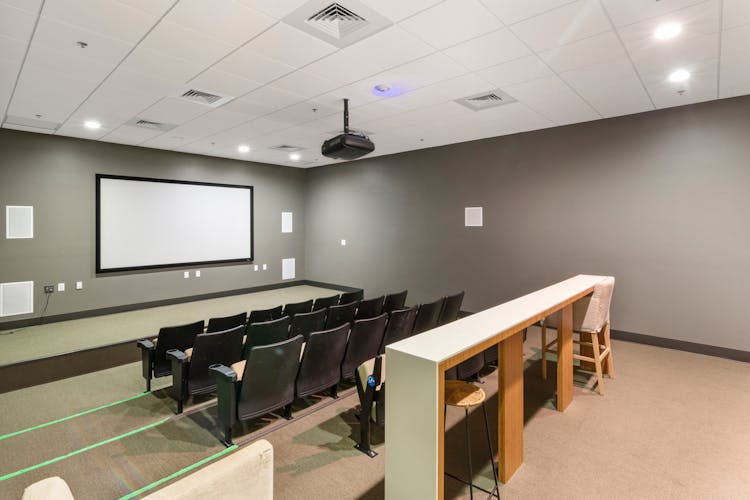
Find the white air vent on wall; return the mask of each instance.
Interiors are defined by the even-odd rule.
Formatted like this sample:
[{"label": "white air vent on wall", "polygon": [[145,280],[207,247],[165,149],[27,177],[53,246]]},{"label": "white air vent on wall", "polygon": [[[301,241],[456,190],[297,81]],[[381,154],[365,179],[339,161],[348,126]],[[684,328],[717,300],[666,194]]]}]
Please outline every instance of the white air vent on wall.
[{"label": "white air vent on wall", "polygon": [[496,89],[491,91],[476,94],[455,100],[458,103],[475,111],[479,111],[490,108],[506,104],[517,102],[513,97],[499,89]]},{"label": "white air vent on wall", "polygon": [[144,119],[137,117],[135,117],[127,122],[126,121],[126,125],[157,131],[161,131],[165,132],[176,128],[177,124],[171,124],[152,121]]},{"label": "white air vent on wall", "polygon": [[0,283],[0,317],[5,316],[33,313],[33,297],[34,281],[28,281],[26,282]]},{"label": "white air vent on wall", "polygon": [[228,96],[224,96],[204,90],[193,89],[188,87],[183,89],[178,94],[179,97],[192,102],[215,108],[220,106],[234,99],[234,97]]},{"label": "white air vent on wall", "polygon": [[292,26],[340,48],[345,47],[374,34],[393,24],[390,20],[356,0],[340,0],[336,2],[329,0],[310,0],[282,20]]}]

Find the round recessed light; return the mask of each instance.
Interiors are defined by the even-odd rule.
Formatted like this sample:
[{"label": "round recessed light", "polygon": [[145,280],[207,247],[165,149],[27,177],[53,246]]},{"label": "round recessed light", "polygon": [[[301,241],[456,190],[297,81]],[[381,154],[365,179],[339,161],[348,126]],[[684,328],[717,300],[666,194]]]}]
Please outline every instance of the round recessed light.
[{"label": "round recessed light", "polygon": [[675,83],[684,82],[690,78],[690,72],[684,69],[679,69],[672,72],[669,76],[669,81]]},{"label": "round recessed light", "polygon": [[95,120],[87,120],[89,121],[85,121],[84,126],[89,129],[97,129],[101,128],[101,123]]},{"label": "round recessed light", "polygon": [[239,145],[237,149],[238,149],[238,152],[243,153],[247,153],[250,151],[250,147],[247,145],[242,144],[244,145]]},{"label": "round recessed light", "polygon": [[663,40],[670,39],[678,35],[682,31],[682,27],[680,24],[673,22],[667,22],[669,23],[664,23],[658,26],[654,32],[654,38],[658,40]]},{"label": "round recessed light", "polygon": [[379,84],[374,87],[374,90],[380,93],[386,93],[391,90],[391,86],[386,84]]},{"label": "round recessed light", "polygon": [[291,153],[289,156],[290,160],[295,161],[296,161],[300,160],[301,156],[299,153]]},{"label": "round recessed light", "polygon": [[401,85],[387,84],[377,84],[372,89],[372,93],[375,95],[385,97],[395,97],[401,95],[405,90]]}]

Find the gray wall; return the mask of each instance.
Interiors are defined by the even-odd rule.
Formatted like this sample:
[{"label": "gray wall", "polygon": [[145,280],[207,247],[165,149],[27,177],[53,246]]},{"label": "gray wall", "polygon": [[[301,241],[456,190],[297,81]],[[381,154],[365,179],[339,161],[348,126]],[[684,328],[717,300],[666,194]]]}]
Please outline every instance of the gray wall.
[{"label": "gray wall", "polygon": [[[614,329],[750,351],[744,311],[748,306],[750,275],[750,192],[750,98],[740,98],[359,161],[355,164],[320,167],[308,172],[306,196],[306,278],[365,287],[368,296],[408,287],[410,303],[427,301],[458,290],[467,290],[464,309],[477,311],[579,273],[614,275],[617,279],[612,313]],[[463,228],[463,207],[484,206],[484,228]]]},{"label": "gray wall", "polygon": [[[189,296],[281,282],[281,258],[296,257],[298,279],[304,277],[304,221],[301,215],[304,200],[305,170],[217,158],[6,130],[0,130],[0,204],[2,208],[0,248],[0,282],[33,280],[35,284],[35,316],[39,315],[44,304],[43,284],[66,282],[66,292],[52,294],[46,316],[86,310]],[[125,275],[95,275],[95,173],[101,173],[248,185],[254,185],[254,237],[255,264],[267,263],[270,270],[254,272],[250,265],[229,265],[200,267],[203,277],[183,279],[183,269],[133,273]],[[35,238],[31,240],[5,240],[5,205],[33,205],[35,212]],[[283,210],[295,213],[294,234],[280,234],[280,214]],[[0,318],[0,323],[30,318],[32,314]],[[75,280],[84,280],[83,291],[74,291]]]}]

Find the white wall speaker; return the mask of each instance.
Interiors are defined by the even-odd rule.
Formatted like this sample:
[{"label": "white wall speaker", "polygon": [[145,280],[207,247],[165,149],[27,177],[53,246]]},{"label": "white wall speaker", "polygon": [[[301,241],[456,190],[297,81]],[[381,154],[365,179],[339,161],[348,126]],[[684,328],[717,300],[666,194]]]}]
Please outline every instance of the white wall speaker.
[{"label": "white wall speaker", "polygon": [[286,258],[282,260],[282,280],[294,279],[296,275],[295,268],[295,258]]},{"label": "white wall speaker", "polygon": [[6,239],[18,239],[33,238],[33,206],[6,206]]},{"label": "white wall speaker", "polygon": [[483,207],[465,207],[465,227],[483,227]]},{"label": "white wall speaker", "polygon": [[33,303],[34,281],[28,281],[26,282],[0,283],[0,317],[23,314],[29,314],[33,313]]}]

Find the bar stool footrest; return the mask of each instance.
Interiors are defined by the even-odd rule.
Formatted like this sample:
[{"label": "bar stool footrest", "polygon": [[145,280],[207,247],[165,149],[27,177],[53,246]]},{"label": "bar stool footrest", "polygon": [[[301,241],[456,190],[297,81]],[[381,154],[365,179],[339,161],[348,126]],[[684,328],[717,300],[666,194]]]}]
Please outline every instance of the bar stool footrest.
[{"label": "bar stool footrest", "polygon": [[499,493],[499,488],[494,486],[491,491],[483,488],[474,483],[471,483],[448,472],[444,472],[445,476],[447,476],[468,486],[470,485],[479,490],[490,495],[486,498],[500,498]]}]

